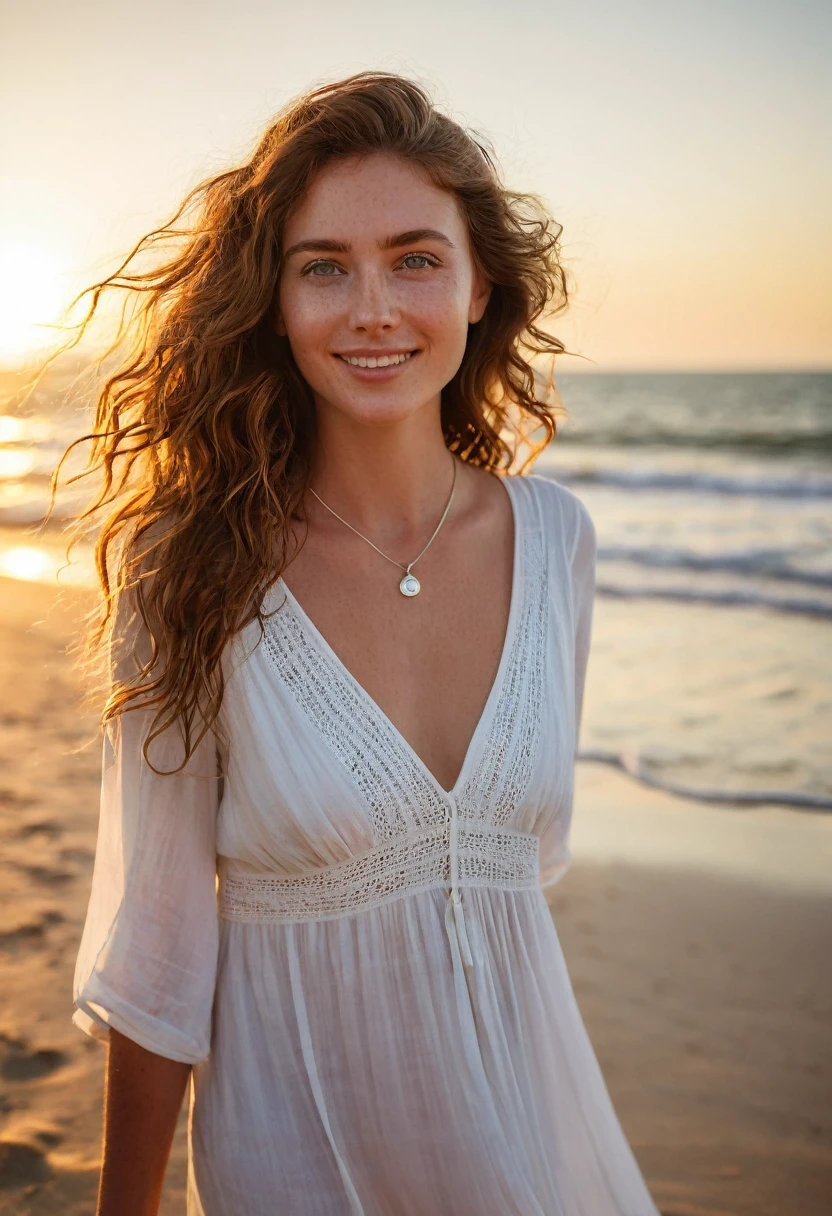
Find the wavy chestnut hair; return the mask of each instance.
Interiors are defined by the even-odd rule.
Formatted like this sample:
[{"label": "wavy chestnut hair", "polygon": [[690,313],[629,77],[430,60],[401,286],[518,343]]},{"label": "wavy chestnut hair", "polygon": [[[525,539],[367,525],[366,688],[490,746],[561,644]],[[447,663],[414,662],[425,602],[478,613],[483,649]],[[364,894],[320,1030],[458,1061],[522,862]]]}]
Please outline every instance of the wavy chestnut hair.
[{"label": "wavy chestnut hair", "polygon": [[[485,314],[470,330],[461,366],[441,394],[441,421],[447,448],[469,463],[504,474],[525,444],[534,458],[557,432],[551,391],[541,394],[531,359],[566,352],[562,343],[537,325],[541,318],[564,310],[569,296],[558,247],[561,229],[535,195],[513,193],[502,186],[492,155],[480,140],[440,112],[420,85],[398,75],[367,72],[312,90],[289,104],[271,123],[246,163],[204,181],[189,193],[170,221],[141,239],[116,272],[82,292],[73,305],[88,296],[87,310],[70,345],[76,346],[106,291],[125,292],[121,323],[108,355],[121,360],[99,389],[94,430],[69,446],[53,478],[53,496],[61,466],[75,444],[92,443],[84,475],[100,474],[100,491],[78,520],[80,529],[104,511],[94,550],[102,597],[88,633],[89,654],[114,646],[117,601],[127,592],[145,627],[148,644],[134,661],[135,677],[112,680],[101,723],[139,705],[157,708],[143,754],[152,740],[178,719],[184,732],[185,764],[219,714],[224,688],[221,656],[229,639],[255,618],[264,629],[260,603],[287,563],[290,518],[301,516],[316,436],[313,398],[295,363],[287,341],[274,330],[284,224],[322,168],[339,158],[385,151],[419,165],[435,185],[457,196],[468,223],[474,259],[493,287]],[[150,254],[150,268],[136,265]]]}]

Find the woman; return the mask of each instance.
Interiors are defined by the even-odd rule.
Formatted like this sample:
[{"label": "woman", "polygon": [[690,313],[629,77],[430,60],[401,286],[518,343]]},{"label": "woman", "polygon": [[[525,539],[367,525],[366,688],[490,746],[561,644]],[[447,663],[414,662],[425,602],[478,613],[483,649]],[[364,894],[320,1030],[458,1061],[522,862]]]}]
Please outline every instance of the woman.
[{"label": "woman", "polygon": [[276,119],[248,163],[197,190],[198,216],[165,262],[104,283],[136,295],[136,349],[100,395],[93,465],[111,476],[102,498],[115,506],[98,542],[113,690],[107,706],[100,827],[92,894],[75,976],[76,1025],[110,1044],[99,1216],[154,1213],[186,1080],[192,1077],[188,1212],[193,1216],[429,1216],[654,1216],[656,1211],[616,1116],[580,1017],[543,890],[564,872],[594,588],[595,530],[583,504],[555,480],[505,475],[522,440],[554,435],[552,411],[536,397],[530,356],[564,349],[535,322],[566,302],[555,229],[534,199],[505,192],[484,149],[405,78],[367,73],[305,95]]}]

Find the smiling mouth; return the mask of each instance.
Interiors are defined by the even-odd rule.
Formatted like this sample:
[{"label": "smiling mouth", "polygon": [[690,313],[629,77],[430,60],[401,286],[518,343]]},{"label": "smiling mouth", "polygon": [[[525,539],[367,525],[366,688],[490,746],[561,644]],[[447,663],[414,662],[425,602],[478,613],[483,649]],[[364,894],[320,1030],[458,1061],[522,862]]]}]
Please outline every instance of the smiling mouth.
[{"label": "smiling mouth", "polygon": [[418,349],[408,352],[375,356],[350,356],[338,354],[337,357],[351,366],[365,368],[381,368],[402,365],[418,354]]}]

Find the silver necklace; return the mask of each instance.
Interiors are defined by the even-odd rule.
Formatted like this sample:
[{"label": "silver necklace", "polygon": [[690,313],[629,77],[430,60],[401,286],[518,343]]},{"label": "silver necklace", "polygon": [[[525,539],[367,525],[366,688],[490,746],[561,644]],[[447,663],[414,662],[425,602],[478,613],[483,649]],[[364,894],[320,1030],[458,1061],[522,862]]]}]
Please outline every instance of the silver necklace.
[{"label": "silver necklace", "polygon": [[418,555],[409,564],[405,565],[390,557],[377,547],[370,539],[360,532],[345,520],[326,503],[315,490],[309,487],[310,491],[315,497],[330,513],[362,539],[366,541],[377,553],[406,572],[399,583],[399,590],[403,596],[412,597],[418,595],[421,589],[421,584],[417,577],[411,573],[412,568],[422,557],[434,540],[446,519],[454,497],[457,468],[457,460],[452,455],[453,469],[453,477],[451,491],[442,515],[433,533],[427,543]]}]

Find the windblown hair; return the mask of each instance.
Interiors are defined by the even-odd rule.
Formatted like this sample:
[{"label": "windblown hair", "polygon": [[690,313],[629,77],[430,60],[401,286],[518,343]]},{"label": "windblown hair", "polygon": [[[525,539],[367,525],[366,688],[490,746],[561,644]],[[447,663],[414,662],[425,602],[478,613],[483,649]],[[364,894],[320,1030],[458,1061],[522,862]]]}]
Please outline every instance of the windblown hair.
[{"label": "windblown hair", "polygon": [[247,162],[203,182],[190,192],[170,221],[141,239],[116,272],[80,293],[89,303],[72,345],[77,344],[106,291],[124,291],[125,306],[114,345],[121,362],[100,388],[93,432],[74,442],[92,444],[84,476],[100,473],[101,489],[78,523],[106,514],[96,538],[96,561],[102,599],[89,635],[90,652],[113,644],[117,600],[126,592],[140,614],[149,644],[134,664],[136,677],[115,680],[102,712],[103,724],[137,705],[157,707],[148,743],[178,719],[184,732],[185,762],[217,718],[223,695],[222,653],[231,636],[256,618],[263,629],[262,598],[287,564],[291,518],[300,515],[311,469],[316,430],[313,398],[285,340],[274,331],[284,223],[322,168],[337,159],[376,152],[392,153],[420,166],[434,184],[456,196],[467,219],[474,258],[493,287],[484,317],[470,328],[463,363],[441,394],[441,422],[447,447],[467,462],[499,473],[510,468],[523,444],[535,456],[556,434],[555,411],[539,384],[530,360],[566,349],[537,323],[567,307],[567,281],[559,256],[560,228],[536,196],[507,191],[484,144],[436,108],[420,85],[394,74],[362,73],[308,92],[287,106],[270,124]]}]

